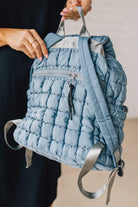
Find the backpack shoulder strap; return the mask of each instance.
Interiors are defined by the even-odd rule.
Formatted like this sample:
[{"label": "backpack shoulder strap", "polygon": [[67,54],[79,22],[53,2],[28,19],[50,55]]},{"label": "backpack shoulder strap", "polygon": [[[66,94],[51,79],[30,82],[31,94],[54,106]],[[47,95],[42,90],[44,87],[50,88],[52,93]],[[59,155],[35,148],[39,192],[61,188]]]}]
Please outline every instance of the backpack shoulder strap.
[{"label": "backpack shoulder strap", "polygon": [[112,120],[102,91],[97,75],[95,70],[93,61],[90,53],[89,46],[89,42],[90,38],[88,37],[79,37],[79,52],[80,60],[82,71],[86,85],[86,87],[90,101],[91,101],[96,118],[97,121],[99,125],[103,135],[108,148],[109,148],[112,158],[113,158],[114,166],[114,167],[118,166],[115,158],[116,150],[118,151],[118,140]]},{"label": "backpack shoulder strap", "polygon": [[93,61],[90,53],[89,46],[89,39],[91,38],[83,37],[79,37],[79,53],[82,71],[86,85],[87,92],[90,100],[92,104],[93,108],[96,118],[101,130],[108,148],[109,148],[110,151],[113,159],[114,167],[115,167],[112,172],[111,172],[107,181],[103,186],[103,187],[96,192],[89,192],[85,190],[82,184],[82,178],[91,171],[91,170],[95,165],[104,147],[102,143],[101,142],[97,142],[90,150],[86,158],[85,162],[81,171],[78,178],[78,186],[82,194],[88,198],[93,199],[100,197],[102,195],[106,188],[108,188],[107,192],[106,205],[109,204],[111,191],[117,172],[119,176],[123,176],[124,160],[123,162],[120,158],[120,154],[118,148],[118,140],[112,120],[105,99],[95,70]]}]

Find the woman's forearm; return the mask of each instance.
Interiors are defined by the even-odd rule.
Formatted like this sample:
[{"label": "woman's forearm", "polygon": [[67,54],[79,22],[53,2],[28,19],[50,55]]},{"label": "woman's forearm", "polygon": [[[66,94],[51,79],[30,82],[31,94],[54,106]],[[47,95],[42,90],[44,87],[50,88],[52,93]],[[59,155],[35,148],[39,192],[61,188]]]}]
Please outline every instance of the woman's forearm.
[{"label": "woman's forearm", "polygon": [[0,28],[0,47],[7,45],[6,41],[6,37],[5,34],[7,30],[6,28]]}]

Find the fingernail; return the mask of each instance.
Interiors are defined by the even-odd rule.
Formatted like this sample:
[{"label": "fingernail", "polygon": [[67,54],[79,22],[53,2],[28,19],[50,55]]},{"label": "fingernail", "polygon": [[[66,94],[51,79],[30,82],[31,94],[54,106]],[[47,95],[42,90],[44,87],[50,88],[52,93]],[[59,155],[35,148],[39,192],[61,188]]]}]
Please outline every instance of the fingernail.
[{"label": "fingernail", "polygon": [[63,11],[67,12],[69,11],[65,8],[64,7]]},{"label": "fingernail", "polygon": [[59,13],[63,16],[66,14],[63,12]]},{"label": "fingernail", "polygon": [[71,7],[70,6],[69,10],[73,11],[73,8]]},{"label": "fingernail", "polygon": [[79,3],[76,2],[74,3],[73,4],[73,5],[77,5]]},{"label": "fingernail", "polygon": [[41,57],[39,59],[41,62],[43,58]]},{"label": "fingernail", "polygon": [[48,60],[48,54],[47,54],[45,56]]}]

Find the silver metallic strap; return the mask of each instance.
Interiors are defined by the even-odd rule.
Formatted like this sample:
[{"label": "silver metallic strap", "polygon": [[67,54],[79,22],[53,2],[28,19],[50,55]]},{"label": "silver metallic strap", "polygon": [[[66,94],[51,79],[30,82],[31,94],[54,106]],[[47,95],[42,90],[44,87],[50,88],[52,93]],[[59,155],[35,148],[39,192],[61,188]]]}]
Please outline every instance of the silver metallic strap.
[{"label": "silver metallic strap", "polygon": [[[14,125],[18,126],[22,120],[23,119],[17,119],[15,120],[11,120],[6,123],[4,127],[4,137],[5,141],[9,148],[11,148],[13,150],[19,150],[24,146],[20,145],[20,144],[15,147],[11,146],[8,141],[7,136],[7,134],[11,127]],[[32,159],[33,153],[31,150],[27,149],[26,149],[25,153],[26,163],[26,168],[29,168],[30,167],[32,163]]]},{"label": "silver metallic strap", "polygon": [[7,136],[7,134],[11,127],[14,125],[18,126],[18,125],[21,121],[21,119],[17,119],[15,120],[11,120],[6,123],[4,127],[4,137],[5,141],[9,148],[11,148],[13,150],[18,150],[22,148],[24,146],[18,145],[15,147],[11,146],[8,141]]},{"label": "silver metallic strap", "polygon": [[26,160],[26,168],[29,168],[32,164],[33,151],[30,150],[26,148],[25,156]]},{"label": "silver metallic strap", "polygon": [[83,24],[82,28],[80,32],[80,36],[88,36],[86,37],[90,36],[89,37],[91,36],[88,31],[86,25],[85,19],[82,7],[78,6],[75,6],[82,20]]},{"label": "silver metallic strap", "polygon": [[[65,26],[64,21],[60,20],[60,21],[56,34],[58,35],[65,36]],[[62,19],[62,18],[61,17],[61,19]]]},{"label": "silver metallic strap", "polygon": [[110,197],[111,191],[115,178],[116,175],[119,170],[120,165],[111,172],[107,181],[103,186],[101,189],[96,192],[89,192],[85,190],[82,184],[82,178],[90,171],[91,171],[97,161],[99,156],[100,156],[101,152],[104,147],[100,142],[97,142],[91,149],[88,154],[86,158],[85,162],[81,171],[78,178],[78,185],[81,192],[84,196],[91,199],[95,199],[101,196],[105,190],[107,188],[108,188],[107,193],[106,205],[108,205],[109,201],[110,201]]}]

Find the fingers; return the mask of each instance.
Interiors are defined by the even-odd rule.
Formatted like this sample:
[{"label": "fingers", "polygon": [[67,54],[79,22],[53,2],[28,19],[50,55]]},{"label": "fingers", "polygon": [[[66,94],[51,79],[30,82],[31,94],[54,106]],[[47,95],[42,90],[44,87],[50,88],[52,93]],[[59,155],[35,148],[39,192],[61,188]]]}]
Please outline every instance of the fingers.
[{"label": "fingers", "polygon": [[24,46],[25,47],[22,47],[21,51],[26,54],[29,58],[33,59],[32,55],[31,54],[28,49]]},{"label": "fingers", "polygon": [[80,1],[82,0],[67,0],[66,5],[68,7],[72,5],[76,6],[80,6]]},{"label": "fingers", "polygon": [[92,10],[92,1],[90,0],[80,0],[82,1],[81,4],[84,14],[85,15],[90,11]]},{"label": "fingers", "polygon": [[33,35],[39,44],[40,47],[43,54],[47,59],[48,57],[48,51],[46,46],[44,42],[36,31],[36,30],[35,31],[34,29],[30,31],[34,34]]},{"label": "fingers", "polygon": [[79,15],[77,10],[72,4],[69,8],[67,7],[66,6],[60,14],[62,15],[62,19],[63,21],[68,19],[77,20],[80,18],[80,15]]},{"label": "fingers", "polygon": [[78,20],[80,17],[75,7],[76,6],[81,6],[83,10],[85,16],[89,11],[93,10],[92,9],[92,5],[91,7],[92,1],[93,0],[67,0],[66,6],[62,11],[61,13],[60,13],[62,17],[62,21],[69,19],[76,20]]},{"label": "fingers", "polygon": [[41,62],[42,60],[44,55],[47,59],[48,57],[48,51],[44,42],[39,35],[34,29],[30,29],[32,30],[28,30],[26,37],[26,40],[24,41],[24,45],[29,52],[32,57],[32,58],[36,58],[37,57]]},{"label": "fingers", "polygon": [[48,57],[48,51],[46,46],[44,42],[39,35],[34,29],[7,29],[6,34],[6,44],[10,46],[13,49],[24,52],[28,57],[33,58],[35,59],[36,57],[41,61],[44,55],[47,59]]},{"label": "fingers", "polygon": [[62,15],[62,21],[69,19],[78,20],[79,19],[79,15],[75,7],[76,6],[80,6],[80,0],[68,0],[66,4],[66,6],[62,11],[60,14]]},{"label": "fingers", "polygon": [[30,54],[33,59],[34,59],[38,56],[37,55],[34,48],[30,43],[28,40],[25,42],[25,46],[27,50],[27,52],[28,50]]},{"label": "fingers", "polygon": [[34,41],[32,44],[33,47],[37,57],[41,62],[43,58],[42,49],[38,41]]},{"label": "fingers", "polygon": [[70,3],[71,1],[72,5],[77,6],[79,6],[80,2],[79,0],[71,0]]},{"label": "fingers", "polygon": [[71,8],[67,8],[67,7],[63,9],[64,10],[60,13],[62,16],[62,21],[69,19],[76,20],[78,20],[80,16],[79,15],[75,7],[73,9],[73,6],[69,7]]}]

